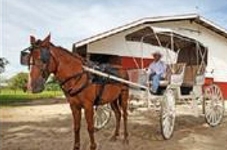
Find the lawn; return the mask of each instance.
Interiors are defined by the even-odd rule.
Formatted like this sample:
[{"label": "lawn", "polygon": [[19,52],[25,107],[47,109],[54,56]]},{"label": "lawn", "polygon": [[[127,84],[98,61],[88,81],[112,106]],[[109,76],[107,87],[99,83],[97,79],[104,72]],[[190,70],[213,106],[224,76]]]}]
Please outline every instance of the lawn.
[{"label": "lawn", "polygon": [[20,102],[26,102],[32,100],[41,99],[54,98],[62,95],[64,94],[60,91],[45,91],[41,93],[38,94],[26,93],[22,91],[17,90],[17,91],[8,90],[4,89],[5,90],[1,90],[0,95],[0,105],[9,105]]}]

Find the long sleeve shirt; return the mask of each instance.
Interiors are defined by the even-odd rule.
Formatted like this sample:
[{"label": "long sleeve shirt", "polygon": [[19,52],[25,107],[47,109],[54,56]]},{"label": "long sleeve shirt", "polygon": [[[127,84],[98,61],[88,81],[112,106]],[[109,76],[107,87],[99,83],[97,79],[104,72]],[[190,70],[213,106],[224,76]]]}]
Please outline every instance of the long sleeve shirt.
[{"label": "long sleeve shirt", "polygon": [[166,64],[162,61],[158,60],[160,61],[154,62],[153,62],[149,65],[148,70],[149,74],[155,73],[162,76],[163,78],[165,76],[166,70]]}]

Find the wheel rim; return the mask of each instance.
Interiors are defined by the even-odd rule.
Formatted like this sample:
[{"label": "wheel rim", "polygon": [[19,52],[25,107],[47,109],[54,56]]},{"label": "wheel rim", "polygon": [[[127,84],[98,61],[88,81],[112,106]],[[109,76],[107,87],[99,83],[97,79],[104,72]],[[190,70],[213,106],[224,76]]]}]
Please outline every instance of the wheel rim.
[{"label": "wheel rim", "polygon": [[163,100],[162,104],[161,119],[161,126],[162,134],[165,140],[166,139],[170,139],[172,135],[174,130],[175,118],[175,101],[174,92],[170,89],[168,89],[165,94]]},{"label": "wheel rim", "polygon": [[205,111],[206,109],[205,115],[206,121],[210,126],[214,126],[218,125],[221,121],[224,115],[224,99],[222,93],[220,89],[217,85],[212,85],[207,87],[206,87],[204,91],[205,97]]},{"label": "wheel rim", "polygon": [[111,110],[109,106],[110,105],[105,105],[101,106],[98,106],[96,110],[95,109],[94,120],[94,126],[96,130],[98,130],[104,127],[109,121],[111,117]]}]

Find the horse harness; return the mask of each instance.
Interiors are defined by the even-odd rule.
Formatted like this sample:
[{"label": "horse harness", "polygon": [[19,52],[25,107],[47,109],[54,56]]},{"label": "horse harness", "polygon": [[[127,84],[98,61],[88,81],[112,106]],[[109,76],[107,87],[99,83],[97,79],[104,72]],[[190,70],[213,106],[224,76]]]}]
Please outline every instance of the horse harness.
[{"label": "horse harness", "polygon": [[[90,73],[84,70],[82,70],[82,71],[71,76],[67,78],[59,83],[61,88],[65,93],[66,94],[70,96],[75,96],[82,92],[85,88],[89,86],[89,83],[93,84],[97,84],[101,85],[101,88],[98,93],[95,99],[94,104],[94,105],[98,105],[100,102],[106,85],[110,83],[116,83],[118,82],[109,79],[109,78],[97,76]],[[52,57],[55,62],[56,63],[57,63],[56,59],[51,55],[49,48],[43,47],[39,47],[34,44],[33,45],[21,51],[21,64],[24,65],[28,65],[29,67],[32,65],[36,65],[40,70],[43,78],[47,78],[49,74],[48,68],[50,59]],[[68,90],[64,88],[64,85],[69,82],[69,81],[75,79],[77,84],[81,79],[83,75],[87,75],[87,79],[77,90],[69,89]],[[89,66],[100,71],[112,74],[113,75],[118,75],[117,70],[112,67],[109,67],[112,65],[106,64],[102,65],[98,66],[99,65],[95,65]],[[34,49],[35,48],[40,48],[40,60],[38,61],[33,60],[32,64],[30,61],[30,56]],[[42,61],[42,66],[41,64],[39,61]]]},{"label": "horse harness", "polygon": [[[98,93],[94,102],[95,105],[98,105],[102,99],[102,96],[106,85],[112,83],[110,84],[119,83],[116,81],[106,77],[102,77],[97,75],[92,74],[91,80],[93,84],[97,84],[100,85],[100,89]],[[93,67],[92,68],[99,71],[107,73],[113,75],[118,76],[118,69],[114,68],[109,64],[100,64],[98,65],[93,65]]]},{"label": "horse harness", "polygon": [[[75,96],[79,94],[81,92],[87,87],[88,87],[89,83],[89,77],[88,72],[87,72],[83,70],[82,72],[78,73],[67,78],[61,82],[60,81],[60,86],[63,91],[70,96]],[[86,82],[83,83],[82,86],[80,86],[77,90],[69,89],[68,90],[64,88],[64,85],[71,80],[74,80],[72,79],[76,80],[76,84],[77,83],[81,80],[83,75],[86,75],[87,77]]]},{"label": "horse harness", "polygon": [[[118,83],[115,81],[105,77],[101,77],[90,73],[84,70],[82,72],[78,73],[67,78],[64,81],[60,82],[60,86],[64,92],[70,96],[75,96],[79,94],[81,92],[91,84],[95,84],[100,85],[100,89],[96,96],[95,100],[94,101],[94,105],[99,105],[102,99],[102,96],[106,85],[110,83],[112,84],[114,83]],[[65,84],[71,80],[76,80],[76,83],[79,82],[83,75],[86,75],[87,77],[87,79],[82,86],[75,91],[72,90],[74,89],[69,89],[67,90],[63,88]],[[110,71],[109,65],[101,65],[101,67],[97,67],[99,68],[92,66],[97,70],[102,71],[107,73],[116,74],[116,70],[111,72]],[[106,71],[107,67],[109,71]],[[113,67],[112,70],[114,70]],[[115,73],[113,73],[114,71]]]}]

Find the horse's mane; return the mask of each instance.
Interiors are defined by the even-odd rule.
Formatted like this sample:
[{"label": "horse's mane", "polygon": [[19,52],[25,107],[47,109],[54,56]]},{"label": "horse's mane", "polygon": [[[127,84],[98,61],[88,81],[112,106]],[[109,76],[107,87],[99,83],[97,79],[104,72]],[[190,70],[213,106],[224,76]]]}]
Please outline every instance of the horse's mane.
[{"label": "horse's mane", "polygon": [[79,59],[84,65],[86,62],[86,60],[78,54],[77,53],[73,53],[69,51],[69,50],[65,48],[60,46],[56,46],[52,43],[50,43],[51,45],[52,46],[61,50],[68,55],[69,55],[74,58]]}]

